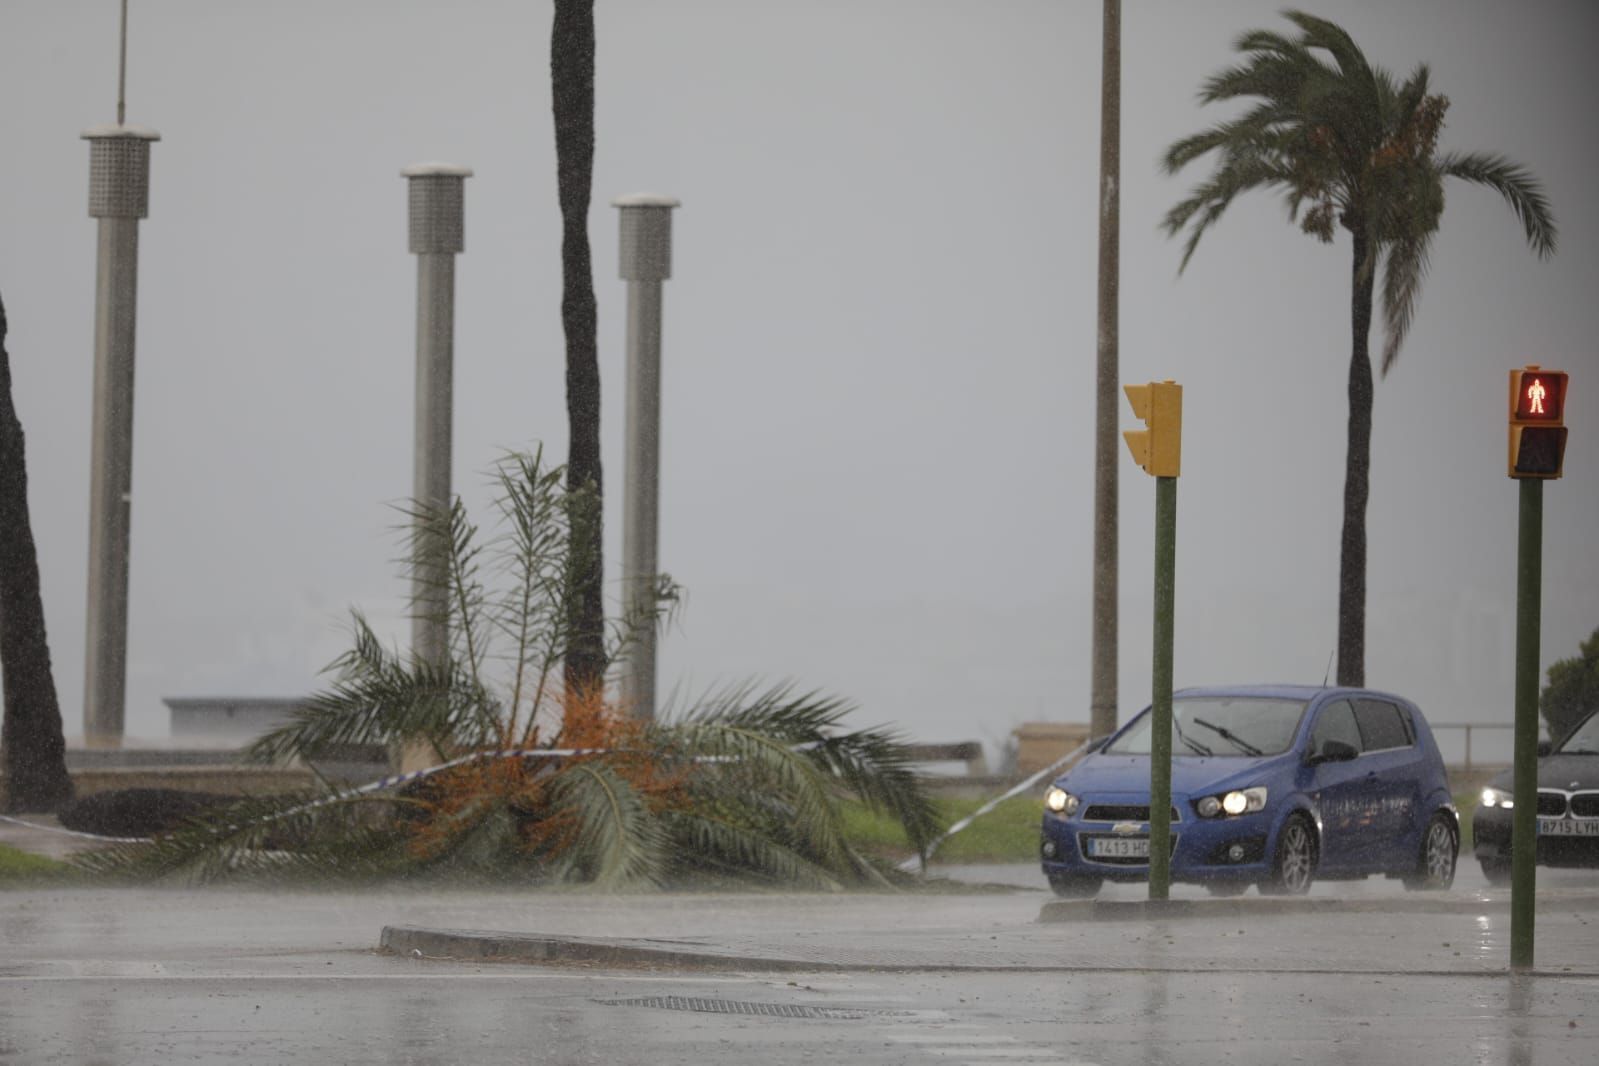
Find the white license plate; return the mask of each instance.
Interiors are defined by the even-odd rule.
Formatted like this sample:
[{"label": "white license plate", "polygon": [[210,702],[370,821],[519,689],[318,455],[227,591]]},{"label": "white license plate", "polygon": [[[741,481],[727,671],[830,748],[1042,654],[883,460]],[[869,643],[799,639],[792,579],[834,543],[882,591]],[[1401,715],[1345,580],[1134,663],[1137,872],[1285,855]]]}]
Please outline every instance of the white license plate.
[{"label": "white license plate", "polygon": [[1116,838],[1112,837],[1097,837],[1088,839],[1088,853],[1090,857],[1117,858],[1149,858],[1149,841],[1147,837]]},{"label": "white license plate", "polygon": [[1537,833],[1542,836],[1590,836],[1599,837],[1599,818],[1578,819],[1568,818],[1538,818]]}]

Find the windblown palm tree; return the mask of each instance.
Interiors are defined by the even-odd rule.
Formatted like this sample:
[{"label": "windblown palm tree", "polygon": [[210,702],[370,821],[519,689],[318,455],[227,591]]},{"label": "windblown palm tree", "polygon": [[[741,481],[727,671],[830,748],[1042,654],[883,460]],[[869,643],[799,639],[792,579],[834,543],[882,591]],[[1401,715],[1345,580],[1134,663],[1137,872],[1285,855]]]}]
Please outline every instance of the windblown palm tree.
[{"label": "windblown palm tree", "polygon": [[1210,152],[1219,154],[1215,171],[1167,214],[1163,224],[1170,235],[1188,231],[1182,262],[1185,268],[1203,234],[1241,192],[1271,188],[1285,194],[1291,220],[1323,242],[1331,242],[1339,225],[1352,237],[1352,348],[1348,384],[1349,410],[1338,623],[1338,683],[1364,684],[1366,552],[1365,513],[1368,498],[1373,384],[1368,343],[1377,273],[1382,272],[1382,313],[1386,336],[1381,368],[1384,375],[1392,368],[1412,322],[1432,240],[1444,209],[1444,178],[1457,178],[1499,191],[1520,220],[1531,248],[1542,258],[1555,252],[1556,229],[1543,188],[1527,169],[1497,154],[1438,152],[1437,142],[1449,101],[1429,91],[1428,67],[1420,65],[1403,84],[1369,62],[1345,30],[1330,22],[1292,10],[1284,15],[1301,31],[1295,39],[1261,29],[1244,33],[1235,44],[1244,61],[1207,79],[1200,94],[1201,103],[1246,100],[1253,105],[1240,116],[1173,144],[1164,155],[1164,169],[1171,174]]},{"label": "windblown palm tree", "polygon": [[[431,746],[441,770],[376,788],[327,788],[206,811],[178,831],[85,858],[93,869],[205,881],[240,874],[392,875],[428,872],[616,886],[675,882],[710,875],[823,888],[885,880],[889,873],[855,851],[844,836],[838,798],[848,793],[898,819],[912,844],[923,852],[940,827],[935,810],[910,768],[907,749],[885,730],[842,730],[845,702],[783,686],[727,688],[685,711],[645,723],[607,703],[602,689],[571,687],[558,677],[572,638],[569,567],[589,528],[580,517],[587,503],[562,488],[563,470],[543,468],[538,456],[515,455],[498,467],[500,532],[485,540],[457,502],[445,509],[414,505],[407,523],[418,543],[405,556],[448,559],[438,587],[421,590],[449,603],[450,654],[443,665],[388,649],[358,614],[353,648],[334,664],[337,679],[284,726],[255,743],[254,754],[268,761],[299,760],[311,765],[356,745]],[[637,626],[658,621],[652,616],[613,626],[608,653],[613,656]]]}]

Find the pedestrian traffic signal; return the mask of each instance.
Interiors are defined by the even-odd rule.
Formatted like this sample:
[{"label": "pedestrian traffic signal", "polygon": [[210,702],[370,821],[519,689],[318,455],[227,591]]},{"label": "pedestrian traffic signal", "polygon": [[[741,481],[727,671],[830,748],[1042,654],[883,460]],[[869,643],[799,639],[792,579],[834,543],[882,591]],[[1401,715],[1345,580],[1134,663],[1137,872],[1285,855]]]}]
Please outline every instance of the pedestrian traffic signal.
[{"label": "pedestrian traffic signal", "polygon": [[1563,423],[1563,411],[1568,379],[1566,372],[1544,370],[1533,364],[1509,372],[1509,477],[1516,479],[1555,479],[1561,477],[1567,430]]},{"label": "pedestrian traffic signal", "polygon": [[1124,437],[1135,461],[1148,473],[1157,477],[1178,477],[1180,470],[1182,403],[1182,385],[1168,380],[1140,385],[1125,385],[1124,390],[1136,416],[1146,424],[1147,429],[1124,431]]}]

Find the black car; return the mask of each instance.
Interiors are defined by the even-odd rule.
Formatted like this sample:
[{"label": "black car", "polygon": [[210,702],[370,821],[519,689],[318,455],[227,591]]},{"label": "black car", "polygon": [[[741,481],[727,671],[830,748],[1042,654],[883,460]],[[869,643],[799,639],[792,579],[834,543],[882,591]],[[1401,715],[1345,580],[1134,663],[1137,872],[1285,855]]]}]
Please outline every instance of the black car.
[{"label": "black car", "polygon": [[[1536,863],[1550,866],[1599,866],[1599,711],[1595,711],[1553,748],[1540,744],[1537,778],[1537,826]],[[1505,770],[1487,782],[1472,820],[1475,854],[1487,879],[1493,884],[1505,884],[1510,877],[1513,770]]]}]

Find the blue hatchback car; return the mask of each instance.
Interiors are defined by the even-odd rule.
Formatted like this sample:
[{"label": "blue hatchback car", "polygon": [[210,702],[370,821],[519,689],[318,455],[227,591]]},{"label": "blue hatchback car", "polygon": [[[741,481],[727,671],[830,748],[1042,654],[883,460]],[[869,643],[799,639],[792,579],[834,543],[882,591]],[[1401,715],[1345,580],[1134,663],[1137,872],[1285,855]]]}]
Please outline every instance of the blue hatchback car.
[{"label": "blue hatchback car", "polygon": [[[1454,881],[1460,824],[1437,745],[1418,707],[1400,697],[1363,689],[1296,686],[1189,688],[1173,693],[1170,875],[1174,881],[1201,882],[1217,895],[1236,895],[1255,883],[1265,895],[1306,893],[1314,879],[1355,879],[1378,873],[1401,878],[1410,889],[1447,889]],[[1046,794],[1041,846],[1042,868],[1057,895],[1091,897],[1104,882],[1148,879],[1151,715],[1148,707],[1055,781]]]}]

